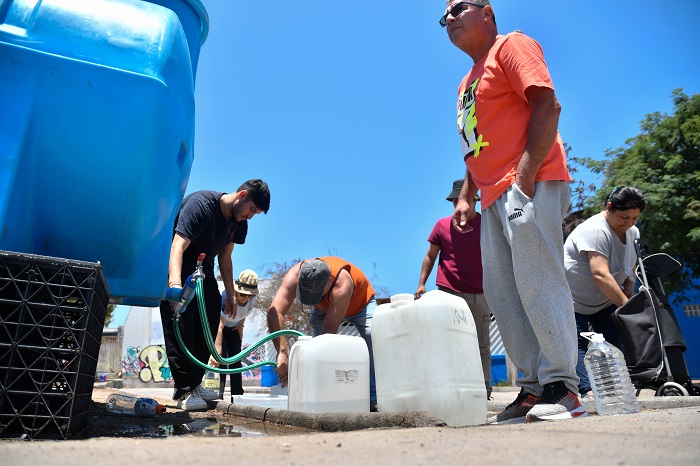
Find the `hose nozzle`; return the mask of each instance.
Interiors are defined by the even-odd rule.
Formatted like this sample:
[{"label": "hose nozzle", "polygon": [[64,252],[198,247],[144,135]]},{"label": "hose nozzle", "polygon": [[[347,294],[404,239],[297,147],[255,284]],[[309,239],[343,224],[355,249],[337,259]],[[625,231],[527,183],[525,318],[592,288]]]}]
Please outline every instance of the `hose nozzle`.
[{"label": "hose nozzle", "polygon": [[183,285],[183,288],[168,288],[166,291],[166,300],[174,302],[172,307],[174,313],[180,314],[184,313],[187,307],[194,297],[196,292],[196,281],[205,279],[205,275],[202,270],[202,264],[206,254],[200,254],[198,258],[196,269],[194,273],[188,276]]}]

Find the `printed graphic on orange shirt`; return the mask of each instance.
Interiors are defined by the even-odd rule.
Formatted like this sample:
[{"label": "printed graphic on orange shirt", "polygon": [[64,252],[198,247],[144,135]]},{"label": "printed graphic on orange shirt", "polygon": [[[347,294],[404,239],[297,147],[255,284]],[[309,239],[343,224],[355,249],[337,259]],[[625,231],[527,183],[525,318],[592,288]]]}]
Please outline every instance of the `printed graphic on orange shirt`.
[{"label": "printed graphic on orange shirt", "polygon": [[483,135],[479,134],[477,130],[477,123],[475,99],[475,91],[480,78],[478,78],[460,94],[458,102],[458,117],[457,121],[460,137],[460,142],[464,159],[473,156],[477,158],[484,147],[489,146],[489,142],[483,141]]}]

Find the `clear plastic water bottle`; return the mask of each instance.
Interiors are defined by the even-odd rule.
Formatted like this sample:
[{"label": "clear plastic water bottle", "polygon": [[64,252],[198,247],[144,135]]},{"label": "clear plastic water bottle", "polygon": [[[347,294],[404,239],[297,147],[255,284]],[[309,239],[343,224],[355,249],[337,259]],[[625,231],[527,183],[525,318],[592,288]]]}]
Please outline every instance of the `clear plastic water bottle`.
[{"label": "clear plastic water bottle", "polygon": [[208,370],[207,370],[205,374],[204,383],[204,388],[212,390],[218,391],[220,387],[220,376],[218,373]]},{"label": "clear plastic water bottle", "polygon": [[154,417],[159,414],[166,412],[166,407],[155,400],[150,398],[143,398],[135,397],[123,394],[116,393],[111,395],[107,398],[106,405],[107,411],[111,413],[133,415],[143,417]]},{"label": "clear plastic water bottle", "polygon": [[631,381],[624,356],[618,348],[606,341],[603,335],[592,332],[581,332],[582,336],[590,340],[589,346],[584,361],[599,415],[627,414],[639,412],[639,408],[634,387]]}]

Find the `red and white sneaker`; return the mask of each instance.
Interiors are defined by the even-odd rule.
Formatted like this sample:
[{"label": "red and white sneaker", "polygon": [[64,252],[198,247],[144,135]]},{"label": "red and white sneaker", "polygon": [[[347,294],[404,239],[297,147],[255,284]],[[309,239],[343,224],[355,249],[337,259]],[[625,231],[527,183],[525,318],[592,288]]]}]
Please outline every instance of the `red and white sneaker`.
[{"label": "red and white sneaker", "polygon": [[540,401],[540,397],[537,397],[525,391],[521,387],[521,391],[514,401],[510,404],[499,414],[488,419],[486,424],[507,424],[522,423],[526,422],[526,416],[531,409]]},{"label": "red and white sneaker", "polygon": [[578,396],[569,390],[562,381],[559,381],[544,385],[544,391],[541,400],[526,414],[526,422],[532,422],[550,420],[562,420],[588,416],[588,412],[580,403]]}]

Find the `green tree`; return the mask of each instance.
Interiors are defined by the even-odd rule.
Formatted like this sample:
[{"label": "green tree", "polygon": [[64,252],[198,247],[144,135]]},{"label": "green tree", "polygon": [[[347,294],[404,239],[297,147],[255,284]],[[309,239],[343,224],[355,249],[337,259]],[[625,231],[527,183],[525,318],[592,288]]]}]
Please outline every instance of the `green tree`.
[{"label": "green tree", "polygon": [[116,307],[117,306],[113,304],[109,304],[106,311],[106,315],[104,325],[107,329],[111,323],[113,319],[113,312]]},{"label": "green tree", "polygon": [[568,162],[567,166],[573,179],[571,186],[570,210],[574,216],[580,216],[583,212],[585,206],[586,200],[590,197],[590,193],[595,193],[597,187],[592,183],[587,184],[581,179],[576,177],[580,166],[584,165],[581,158],[573,157],[571,155],[573,148],[566,143],[564,143],[564,147],[567,157]]},{"label": "green tree", "polygon": [[685,292],[693,287],[693,281],[700,277],[700,93],[689,97],[679,88],[673,91],[674,112],[671,116],[657,112],[647,115],[640,123],[641,133],[627,140],[624,147],[606,151],[604,160],[577,157],[574,161],[603,176],[602,186],[585,201],[585,218],[600,211],[605,199],[615,186],[630,185],[641,189],[647,200],[647,207],[640,220],[639,226],[643,241],[649,248],[649,252],[665,252],[683,263],[685,267],[664,284],[666,293],[678,292],[680,300],[685,299]]}]

